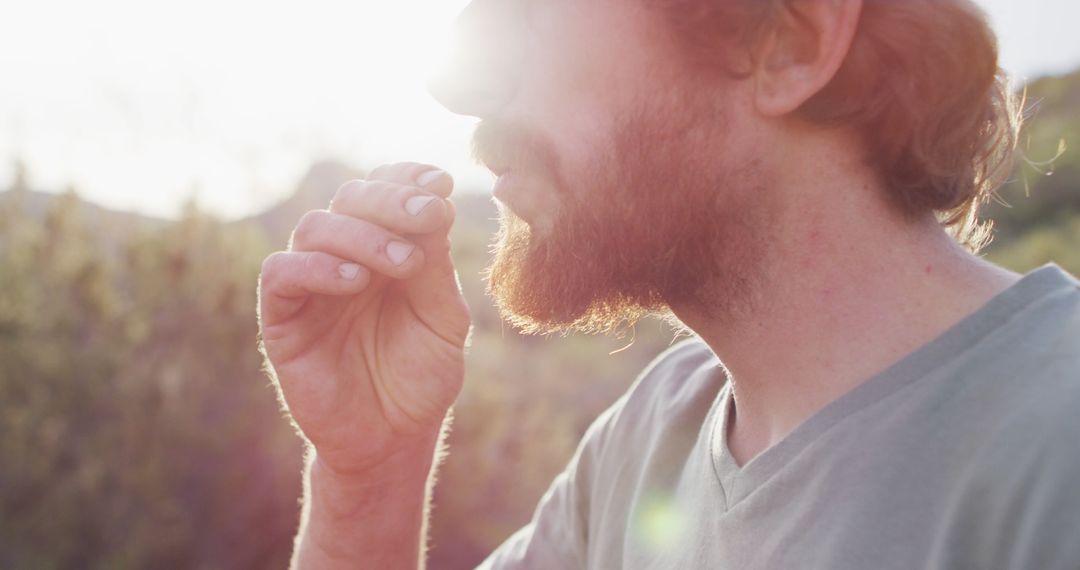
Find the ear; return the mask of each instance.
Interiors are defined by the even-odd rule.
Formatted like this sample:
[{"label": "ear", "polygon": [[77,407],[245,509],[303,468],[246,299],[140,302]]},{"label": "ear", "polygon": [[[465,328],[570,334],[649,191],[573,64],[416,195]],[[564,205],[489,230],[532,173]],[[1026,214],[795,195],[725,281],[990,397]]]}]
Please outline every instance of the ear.
[{"label": "ear", "polygon": [[767,33],[755,50],[754,81],[754,102],[759,113],[768,116],[781,116],[793,112],[830,82],[845,59],[854,37],[862,7],[862,0],[786,0],[780,9],[771,31]]}]

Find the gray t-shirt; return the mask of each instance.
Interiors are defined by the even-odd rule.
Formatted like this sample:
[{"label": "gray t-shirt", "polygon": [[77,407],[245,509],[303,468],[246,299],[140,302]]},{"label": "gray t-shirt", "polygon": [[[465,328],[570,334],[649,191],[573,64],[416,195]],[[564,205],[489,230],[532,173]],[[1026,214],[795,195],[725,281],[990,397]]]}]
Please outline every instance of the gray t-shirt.
[{"label": "gray t-shirt", "polygon": [[479,567],[485,569],[793,569],[864,570],[961,569],[1080,570],[1080,282],[1052,264],[1035,270],[937,338],[834,401],[742,468],[732,459],[723,436],[732,395],[720,362],[699,339],[679,343],[657,358],[628,391],[589,428],[572,460],[541,500],[531,523],[512,536]]}]

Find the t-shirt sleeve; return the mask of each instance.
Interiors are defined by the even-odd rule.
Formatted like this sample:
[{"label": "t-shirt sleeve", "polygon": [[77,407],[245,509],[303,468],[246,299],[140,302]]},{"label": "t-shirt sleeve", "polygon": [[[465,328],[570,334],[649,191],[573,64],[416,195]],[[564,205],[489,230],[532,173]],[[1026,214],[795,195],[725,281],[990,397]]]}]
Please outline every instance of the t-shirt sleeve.
[{"label": "t-shirt sleeve", "polygon": [[[701,341],[693,338],[670,346],[642,371],[629,390],[591,424],[564,471],[557,476],[538,504],[530,523],[515,533],[478,566],[478,570],[568,570],[583,569],[588,566],[590,517],[593,513],[592,497],[596,496],[598,480],[608,475],[604,462],[619,454],[627,436],[624,418],[634,418],[634,424],[641,428],[643,410],[655,402],[657,390],[671,374],[683,374],[710,357],[711,353]],[[609,486],[614,483],[610,480],[599,484]]]},{"label": "t-shirt sleeve", "polygon": [[1080,422],[1069,422],[1073,430],[1056,434],[1054,440],[1043,446],[1025,471],[1029,476],[1024,479],[1022,488],[1015,495],[1023,499],[1017,500],[1004,525],[1003,542],[1011,543],[1007,562],[1003,559],[1001,567],[1016,570],[1036,568],[1043,570],[1080,570],[1080,432],[1075,431]]},{"label": "t-shirt sleeve", "polygon": [[1030,414],[1031,404],[1018,403],[1016,417],[994,433],[986,452],[970,463],[969,472],[971,476],[954,502],[955,510],[948,519],[949,527],[938,536],[936,568],[981,568],[999,570],[1080,570],[1080,417],[1076,414],[1080,401],[1076,390],[1032,390],[1040,414]]},{"label": "t-shirt sleeve", "polygon": [[530,523],[516,532],[478,566],[478,570],[518,570],[531,569],[570,570],[587,568],[587,556],[589,501],[597,464],[605,435],[609,431],[612,420],[619,412],[627,399],[625,395],[593,421],[567,466],[554,480],[538,504]]}]

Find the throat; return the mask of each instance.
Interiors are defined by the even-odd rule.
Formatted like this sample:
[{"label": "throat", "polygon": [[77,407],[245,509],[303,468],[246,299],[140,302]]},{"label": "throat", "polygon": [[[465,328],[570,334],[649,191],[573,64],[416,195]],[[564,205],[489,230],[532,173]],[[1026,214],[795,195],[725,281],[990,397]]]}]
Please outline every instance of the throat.
[{"label": "throat", "polygon": [[734,388],[728,406],[724,437],[728,451],[738,466],[742,467],[782,441],[803,421],[824,406],[827,402],[817,404],[816,409],[792,410],[779,414],[753,414],[744,409],[740,415],[738,392]]}]

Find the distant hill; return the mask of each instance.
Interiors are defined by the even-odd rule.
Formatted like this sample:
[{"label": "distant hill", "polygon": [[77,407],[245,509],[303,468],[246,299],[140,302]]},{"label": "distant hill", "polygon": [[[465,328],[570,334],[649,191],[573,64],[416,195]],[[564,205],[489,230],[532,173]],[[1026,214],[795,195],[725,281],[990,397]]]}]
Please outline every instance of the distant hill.
[{"label": "distant hill", "polygon": [[[236,221],[236,225],[250,224],[260,229],[269,239],[272,245],[277,248],[285,247],[292,230],[304,213],[311,210],[326,208],[341,185],[350,180],[365,177],[363,171],[335,161],[325,161],[314,164],[301,180],[293,194],[285,200],[258,214]],[[465,221],[471,230],[479,229],[488,233],[494,232],[497,226],[495,219],[497,211],[488,193],[464,192],[459,188],[452,197],[458,211],[458,220]]]},{"label": "distant hill", "polygon": [[[285,247],[292,230],[304,213],[310,210],[326,208],[341,185],[350,179],[362,178],[366,174],[361,170],[337,161],[322,161],[313,165],[298,183],[296,189],[284,200],[257,214],[231,222],[229,225],[251,227],[260,231],[274,248],[281,249]],[[0,208],[16,208],[23,216],[44,221],[51,204],[58,200],[73,199],[78,201],[82,217],[93,231],[110,244],[120,241],[129,232],[136,229],[154,229],[167,224],[168,220],[134,213],[109,209],[83,199],[73,190],[60,194],[29,189],[18,180],[12,187],[0,192]],[[495,219],[497,211],[488,194],[458,191],[453,198],[458,211],[458,219],[466,221],[471,231],[494,232],[497,226]]]},{"label": "distant hill", "polygon": [[275,248],[284,248],[293,228],[304,213],[311,210],[326,208],[332,199],[335,192],[345,181],[364,177],[364,172],[336,161],[322,161],[313,165],[301,180],[293,193],[283,201],[258,214],[237,221],[236,224],[251,224],[262,230]]},{"label": "distant hill", "polygon": [[[60,194],[31,190],[21,184],[0,193],[0,210],[9,209],[19,213],[24,218],[38,220],[45,223],[52,205],[62,201],[76,201],[80,219],[86,229],[94,236],[98,246],[109,252],[118,252],[134,232],[153,231],[166,225],[166,220],[123,211],[112,210],[82,199],[72,190]],[[4,237],[0,230],[0,246]]]},{"label": "distant hill", "polygon": [[[993,202],[984,209],[984,215],[995,220],[997,245],[1008,243],[1033,228],[1065,223],[1080,214],[1080,69],[1070,74],[1038,79],[1026,85],[1028,116],[1021,142],[1022,155],[1011,181],[1000,189],[999,195],[1008,206]],[[347,180],[364,177],[364,171],[336,161],[321,161],[312,166],[289,197],[260,213],[236,221],[229,225],[253,226],[263,233],[274,248],[284,248],[292,229],[305,211],[327,207],[338,187]],[[477,242],[480,233],[490,234],[495,231],[497,211],[487,192],[463,192],[459,190],[454,196],[460,222],[453,232],[470,234],[470,242]],[[82,209],[88,222],[101,230],[103,238],[114,241],[132,228],[160,226],[163,220],[131,213],[113,211],[82,200]],[[57,195],[28,189],[18,179],[13,188],[0,193],[0,207],[18,206],[29,217],[41,218]],[[1059,155],[1059,145],[1063,142],[1066,149]]]},{"label": "distant hill", "polygon": [[107,233],[112,229],[118,227],[127,228],[134,226],[158,227],[166,221],[162,219],[130,212],[110,209],[83,199],[73,190],[69,190],[63,194],[33,190],[22,187],[16,187],[0,192],[0,207],[16,208],[31,219],[44,219],[50,206],[54,201],[62,199],[77,199],[81,213],[91,226]]}]

